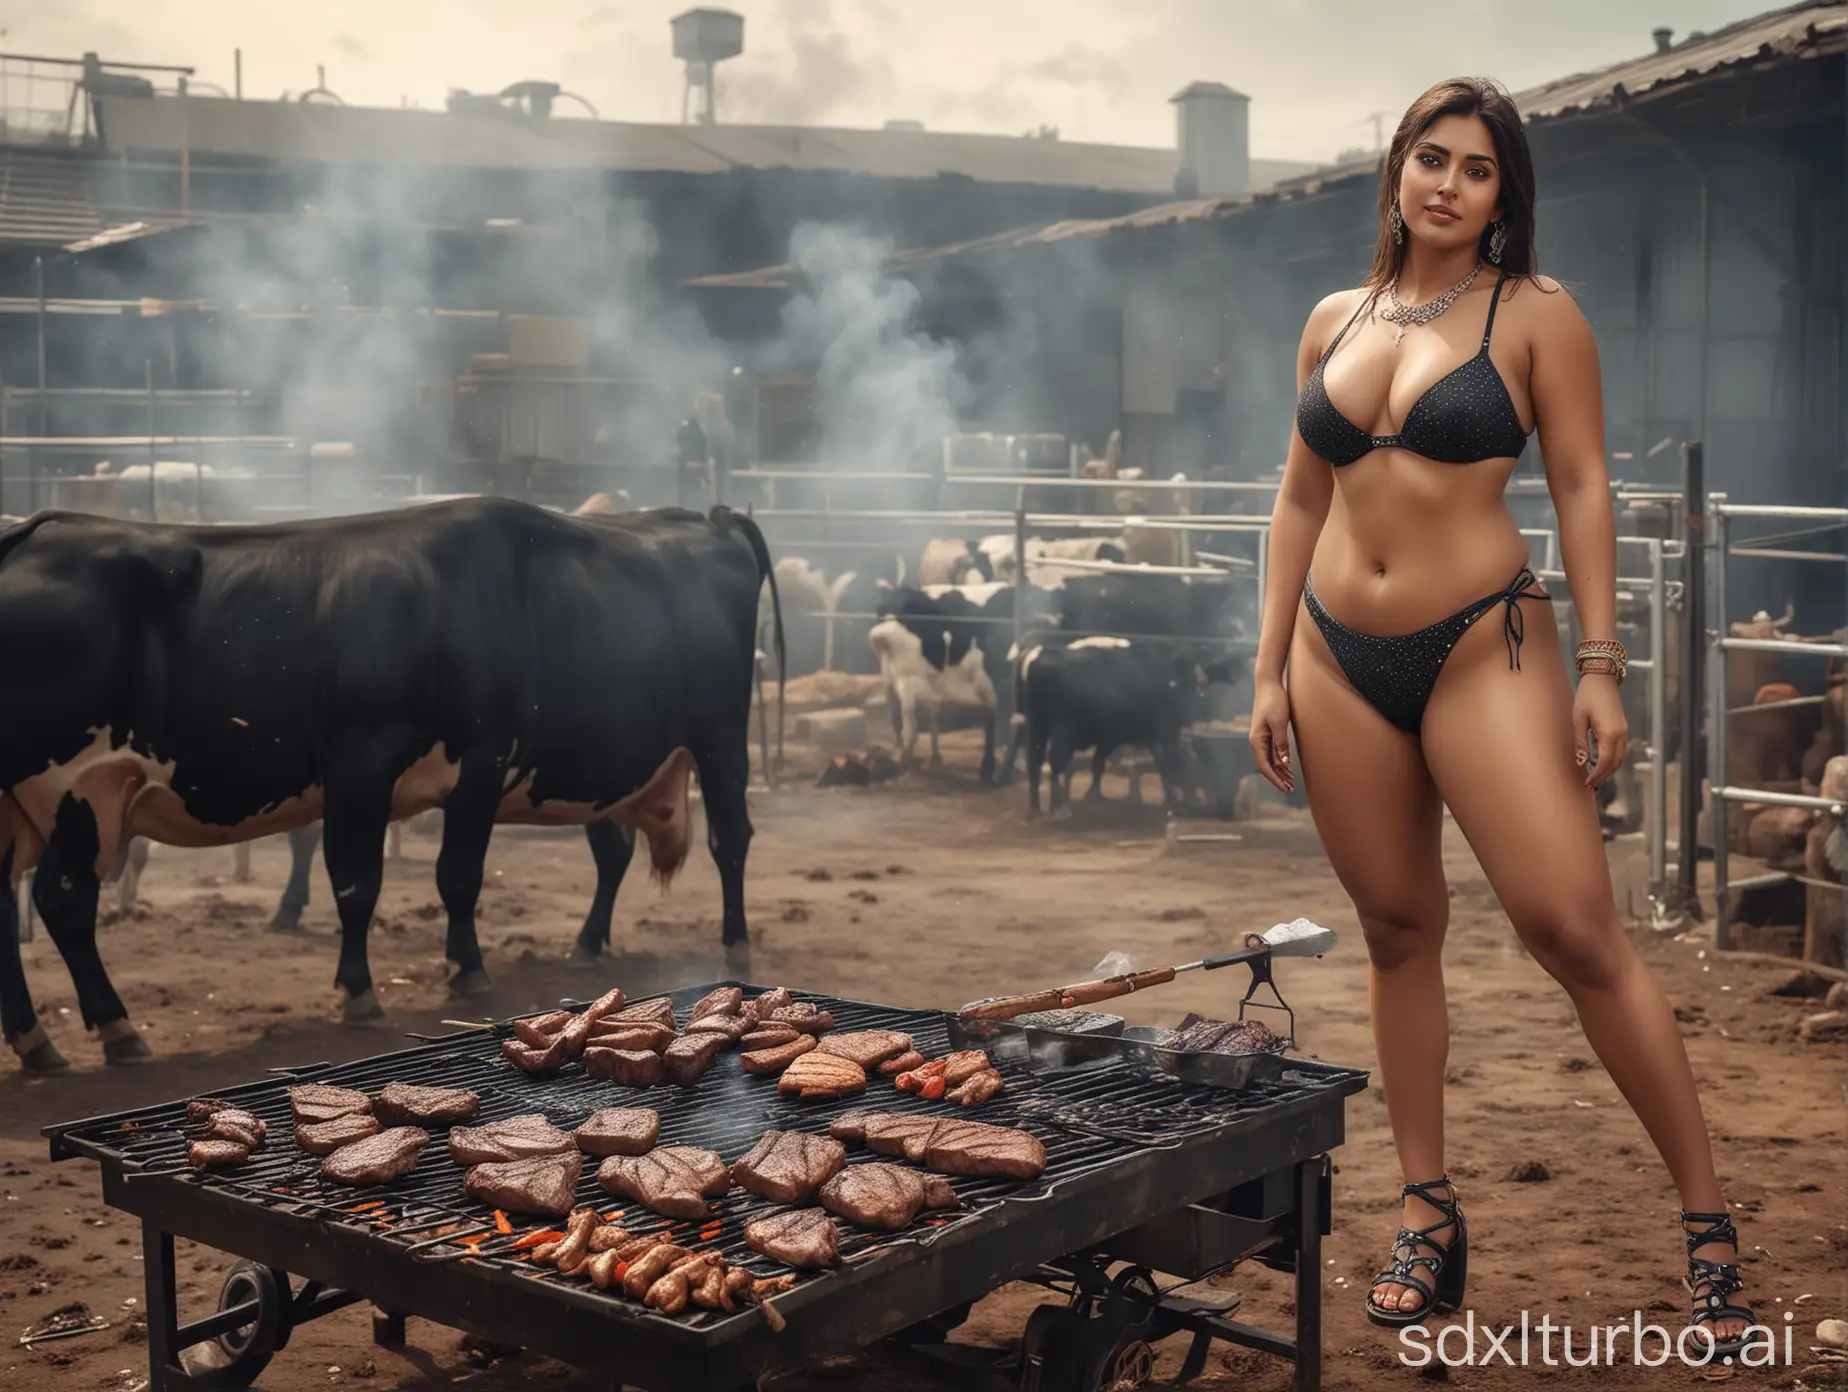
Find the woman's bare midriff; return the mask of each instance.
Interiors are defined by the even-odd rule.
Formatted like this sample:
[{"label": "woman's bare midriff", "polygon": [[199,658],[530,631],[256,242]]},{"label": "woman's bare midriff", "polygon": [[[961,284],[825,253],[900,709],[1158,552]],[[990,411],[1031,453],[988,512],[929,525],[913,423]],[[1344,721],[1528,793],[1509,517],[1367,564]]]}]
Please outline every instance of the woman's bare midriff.
[{"label": "woman's bare midriff", "polygon": [[1512,459],[1458,465],[1434,462],[1403,450],[1379,450],[1336,472],[1336,488],[1310,565],[1315,595],[1340,623],[1362,633],[1389,635],[1409,633],[1436,622],[1507,586],[1529,559],[1528,548],[1502,496],[1515,465]]}]

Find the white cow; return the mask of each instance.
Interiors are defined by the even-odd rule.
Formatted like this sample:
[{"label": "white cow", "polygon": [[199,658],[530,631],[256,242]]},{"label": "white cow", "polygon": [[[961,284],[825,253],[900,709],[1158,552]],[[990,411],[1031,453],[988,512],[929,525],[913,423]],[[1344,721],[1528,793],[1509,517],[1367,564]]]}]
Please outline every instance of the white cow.
[{"label": "white cow", "polygon": [[867,639],[878,657],[890,698],[898,704],[900,753],[907,766],[913,762],[921,715],[928,724],[931,743],[930,767],[941,767],[938,712],[945,706],[981,707],[987,714],[988,727],[992,730],[999,704],[997,691],[985,667],[983,649],[972,642],[959,659],[937,668],[927,659],[923,640],[895,618],[886,618],[874,626]]}]

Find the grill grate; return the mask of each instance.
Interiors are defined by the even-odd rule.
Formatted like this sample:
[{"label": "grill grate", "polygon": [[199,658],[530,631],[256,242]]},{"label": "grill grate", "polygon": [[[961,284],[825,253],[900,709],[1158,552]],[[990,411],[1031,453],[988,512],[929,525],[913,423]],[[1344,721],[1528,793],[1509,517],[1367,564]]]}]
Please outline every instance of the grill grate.
[{"label": "grill grate", "polygon": [[[839,1220],[842,1265],[851,1266],[900,1243],[926,1243],[952,1225],[972,1223],[1008,1200],[1039,1197],[1076,1176],[1338,1087],[1354,1075],[1317,1065],[1294,1066],[1237,1094],[1141,1072],[1113,1060],[1057,1074],[1036,1074],[1009,1060],[998,1063],[1008,1088],[986,1104],[967,1109],[902,1093],[874,1073],[863,1095],[833,1103],[804,1103],[779,1097],[773,1079],[744,1074],[735,1049],[724,1051],[696,1087],[623,1088],[588,1076],[579,1062],[550,1079],[533,1079],[498,1057],[509,1021],[417,1048],[228,1089],[215,1094],[263,1118],[270,1130],[265,1148],[235,1170],[195,1172],[185,1165],[186,1142],[201,1129],[186,1122],[184,1100],[57,1129],[68,1147],[123,1166],[128,1183],[198,1185],[241,1201],[351,1226],[431,1260],[472,1260],[514,1278],[557,1282],[613,1303],[625,1316],[699,1329],[744,1316],[689,1309],[671,1318],[528,1261],[513,1248],[524,1235],[563,1223],[510,1214],[512,1234],[496,1233],[490,1209],[468,1198],[439,1124],[412,1174],[386,1185],[354,1188],[322,1180],[318,1160],[294,1146],[288,1088],[309,1080],[375,1093],[388,1082],[470,1088],[482,1099],[477,1124],[537,1111],[568,1132],[601,1106],[647,1106],[660,1114],[660,1143],[703,1147],[735,1162],[770,1128],[825,1134],[833,1118],[860,1109],[956,1116],[1030,1130],[1046,1148],[1048,1165],[1040,1180],[951,1178],[961,1208],[928,1212],[899,1233],[871,1233]],[[751,1250],[742,1239],[746,1220],[785,1209],[735,1187],[703,1222],[667,1219],[601,1190],[595,1182],[596,1157],[587,1157],[576,1202],[595,1206],[636,1233],[660,1232],[764,1276],[788,1274],[788,1268]],[[834,1016],[837,1031],[880,1028],[908,1032],[926,1058],[950,1053],[945,1015],[793,992]],[[709,987],[670,993],[681,1016]],[[886,1159],[850,1146],[849,1164]],[[825,1278],[828,1273],[798,1273],[798,1285]]]}]

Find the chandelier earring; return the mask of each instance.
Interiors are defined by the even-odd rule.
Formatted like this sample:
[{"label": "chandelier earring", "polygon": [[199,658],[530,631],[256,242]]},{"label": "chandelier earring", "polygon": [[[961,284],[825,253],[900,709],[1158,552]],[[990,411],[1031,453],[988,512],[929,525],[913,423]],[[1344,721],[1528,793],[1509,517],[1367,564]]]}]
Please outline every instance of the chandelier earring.
[{"label": "chandelier earring", "polygon": [[1488,258],[1491,263],[1500,265],[1507,240],[1507,230],[1505,222],[1496,222],[1493,227],[1488,248]]},{"label": "chandelier earring", "polygon": [[1389,214],[1389,225],[1395,245],[1402,245],[1405,237],[1405,225],[1398,205],[1395,199]]}]

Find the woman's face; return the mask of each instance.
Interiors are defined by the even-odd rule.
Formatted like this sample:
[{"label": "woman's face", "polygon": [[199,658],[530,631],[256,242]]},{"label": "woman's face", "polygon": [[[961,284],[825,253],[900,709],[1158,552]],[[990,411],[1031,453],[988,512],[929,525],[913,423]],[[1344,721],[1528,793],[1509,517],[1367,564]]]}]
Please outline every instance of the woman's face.
[{"label": "woman's face", "polygon": [[1449,115],[1441,118],[1420,136],[1406,155],[1399,186],[1399,207],[1409,234],[1436,248],[1448,249],[1477,243],[1488,224],[1501,218],[1501,178],[1493,140],[1485,122],[1478,116]]}]

